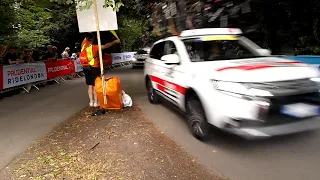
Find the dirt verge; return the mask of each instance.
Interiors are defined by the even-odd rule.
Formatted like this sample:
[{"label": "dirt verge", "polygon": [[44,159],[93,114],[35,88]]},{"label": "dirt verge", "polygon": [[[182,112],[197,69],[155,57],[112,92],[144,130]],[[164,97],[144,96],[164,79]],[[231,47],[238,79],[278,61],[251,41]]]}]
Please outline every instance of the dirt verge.
[{"label": "dirt verge", "polygon": [[133,108],[119,111],[108,112],[105,116],[97,117],[92,117],[91,115],[94,109],[87,108],[62,123],[46,136],[36,142],[22,154],[14,159],[8,166],[0,172],[0,179],[33,179],[37,180],[44,179],[73,179],[98,180],[96,179],[125,180],[145,179],[152,180],[169,180],[174,179],[189,180],[214,180],[223,179],[210,173],[203,167],[196,162],[196,160],[183,151],[175,142],[164,135],[151,121],[146,118],[138,107],[134,106]]}]

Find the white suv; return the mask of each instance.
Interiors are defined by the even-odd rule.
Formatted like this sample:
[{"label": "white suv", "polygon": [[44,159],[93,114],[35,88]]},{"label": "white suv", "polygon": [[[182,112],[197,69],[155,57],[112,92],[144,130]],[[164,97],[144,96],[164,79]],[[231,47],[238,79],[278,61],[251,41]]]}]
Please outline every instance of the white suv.
[{"label": "white suv", "polygon": [[314,129],[320,127],[320,101],[319,97],[320,79],[319,71],[315,68],[299,62],[270,56],[270,51],[261,48],[243,36],[240,29],[225,28],[186,30],[180,36],[170,37],[156,42],[151,49],[150,56],[146,61],[144,72],[149,101],[154,104],[159,103],[161,98],[167,100],[185,113],[188,120],[189,127],[193,135],[202,141],[210,134],[211,125],[228,132],[236,134],[246,138],[264,138],[284,134],[299,132]]}]

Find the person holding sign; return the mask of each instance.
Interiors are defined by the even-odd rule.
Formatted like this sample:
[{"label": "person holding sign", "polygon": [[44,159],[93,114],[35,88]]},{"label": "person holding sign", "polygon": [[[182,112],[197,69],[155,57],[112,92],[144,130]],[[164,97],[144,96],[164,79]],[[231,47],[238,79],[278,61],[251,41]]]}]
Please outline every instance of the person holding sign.
[{"label": "person holding sign", "polygon": [[[88,86],[88,94],[90,101],[89,105],[91,106],[89,107],[98,107],[100,106],[97,99],[97,96],[94,90],[95,83],[95,79],[101,75],[100,69],[99,54],[99,49],[98,45],[94,45],[93,42],[94,42],[94,38],[93,34],[89,34],[83,41],[81,46],[80,61],[83,67],[83,71],[85,75],[86,83]],[[119,39],[113,41],[101,46],[101,50],[106,49],[110,47],[119,43],[121,43]]]}]

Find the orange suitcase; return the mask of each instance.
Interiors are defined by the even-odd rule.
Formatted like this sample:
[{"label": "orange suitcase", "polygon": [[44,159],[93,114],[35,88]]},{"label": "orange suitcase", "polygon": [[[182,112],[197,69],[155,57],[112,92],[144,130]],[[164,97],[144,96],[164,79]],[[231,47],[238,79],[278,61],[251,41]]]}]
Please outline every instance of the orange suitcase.
[{"label": "orange suitcase", "polygon": [[97,94],[98,99],[100,106],[100,108],[102,108],[106,110],[119,110],[123,108],[122,91],[121,81],[120,81],[119,77],[113,77],[105,78],[105,82],[107,101],[105,105],[104,102],[103,89],[102,85],[103,85],[101,76],[95,79],[95,90]]}]

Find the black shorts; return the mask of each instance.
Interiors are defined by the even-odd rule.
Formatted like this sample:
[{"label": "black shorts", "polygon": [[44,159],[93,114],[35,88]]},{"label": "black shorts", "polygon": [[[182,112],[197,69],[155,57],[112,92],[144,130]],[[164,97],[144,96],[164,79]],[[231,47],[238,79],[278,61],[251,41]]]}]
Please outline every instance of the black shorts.
[{"label": "black shorts", "polygon": [[90,67],[83,67],[83,71],[85,75],[86,83],[88,85],[90,85],[94,86],[95,84],[95,82],[96,78],[100,76],[101,75],[100,68]]}]

